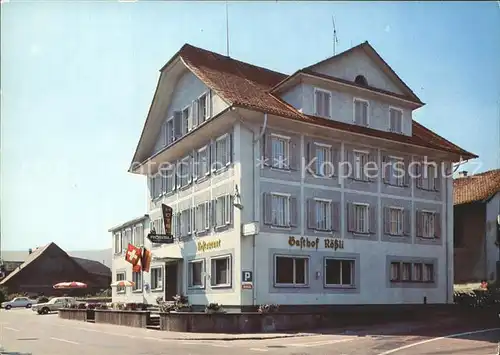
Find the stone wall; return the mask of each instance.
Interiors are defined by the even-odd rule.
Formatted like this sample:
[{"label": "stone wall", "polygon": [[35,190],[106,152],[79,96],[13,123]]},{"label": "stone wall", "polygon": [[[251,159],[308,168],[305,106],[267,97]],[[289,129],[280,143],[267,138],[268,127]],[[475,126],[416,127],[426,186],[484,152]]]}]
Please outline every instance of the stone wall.
[{"label": "stone wall", "polygon": [[82,321],[86,322],[86,321],[94,319],[93,315],[94,311],[93,310],[79,309],[68,309],[64,308],[66,309],[61,309],[58,311],[59,317],[63,319],[74,320]]},{"label": "stone wall", "polygon": [[150,315],[150,312],[144,311],[129,311],[107,310],[95,310],[95,323],[104,323],[118,325],[128,326],[133,327],[146,328],[147,326]]}]

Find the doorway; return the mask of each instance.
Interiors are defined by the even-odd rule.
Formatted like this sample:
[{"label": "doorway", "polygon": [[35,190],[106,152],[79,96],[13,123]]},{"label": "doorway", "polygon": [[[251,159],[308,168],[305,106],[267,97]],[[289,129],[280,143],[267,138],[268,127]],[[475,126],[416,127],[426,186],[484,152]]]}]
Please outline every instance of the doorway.
[{"label": "doorway", "polygon": [[178,264],[179,263],[175,262],[174,263],[170,263],[165,265],[165,301],[173,301],[173,297],[177,295],[177,280]]}]

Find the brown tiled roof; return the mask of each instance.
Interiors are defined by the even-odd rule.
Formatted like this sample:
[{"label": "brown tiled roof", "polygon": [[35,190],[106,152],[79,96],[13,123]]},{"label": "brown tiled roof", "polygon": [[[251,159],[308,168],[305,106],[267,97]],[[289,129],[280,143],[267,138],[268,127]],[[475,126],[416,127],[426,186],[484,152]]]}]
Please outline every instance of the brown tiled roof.
[{"label": "brown tiled roof", "polygon": [[190,70],[229,104],[277,115],[288,118],[330,127],[341,130],[359,133],[370,136],[389,139],[418,146],[436,149],[460,155],[465,159],[477,158],[477,156],[455,145],[414,121],[412,129],[413,133],[411,137],[343,123],[303,114],[279,98],[270,93],[271,89],[288,77],[287,75],[236,60],[226,56],[185,44],[171,60],[179,56]]},{"label": "brown tiled roof", "polygon": [[496,193],[500,191],[500,169],[497,169],[465,177],[462,177],[454,179],[454,205],[486,200],[487,199]]}]

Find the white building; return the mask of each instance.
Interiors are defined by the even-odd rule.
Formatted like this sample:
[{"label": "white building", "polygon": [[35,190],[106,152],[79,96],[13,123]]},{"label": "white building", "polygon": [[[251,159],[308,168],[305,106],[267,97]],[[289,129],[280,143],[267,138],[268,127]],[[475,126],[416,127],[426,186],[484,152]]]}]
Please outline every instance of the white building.
[{"label": "white building", "polygon": [[[298,71],[289,76],[185,44],[162,69],[157,88],[129,172],[151,176],[148,185],[151,193],[149,218],[158,233],[162,231],[161,203],[173,207],[176,243],[168,245],[150,245],[154,258],[152,272],[144,274],[144,290],[139,274],[132,275],[131,266],[124,261],[122,238],[132,238],[131,232],[113,234],[116,255],[113,264],[113,276],[138,281],[137,290],[113,295],[115,299],[141,300],[143,296],[151,303],[159,296],[187,295],[191,304],[198,305],[216,302],[229,308],[273,303],[285,305],[422,303],[452,302],[453,270],[453,179],[438,174],[423,178],[397,177],[388,173],[384,176],[368,177],[358,168],[346,179],[336,168],[332,177],[319,168],[304,169],[310,161],[381,163],[400,161],[412,170],[422,158],[441,164],[437,169],[440,173],[451,168],[451,162],[477,157],[458,147],[412,120],[412,112],[424,105],[366,41],[343,53]],[[148,229],[145,217],[112,230],[116,232],[138,224],[139,245]],[[243,284],[243,272],[252,276],[252,282]]]}]

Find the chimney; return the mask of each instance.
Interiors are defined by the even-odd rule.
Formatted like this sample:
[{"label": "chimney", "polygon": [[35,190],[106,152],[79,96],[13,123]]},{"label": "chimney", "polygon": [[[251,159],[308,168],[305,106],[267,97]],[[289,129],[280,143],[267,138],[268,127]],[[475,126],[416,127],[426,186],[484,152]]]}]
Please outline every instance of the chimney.
[{"label": "chimney", "polygon": [[32,254],[32,249],[30,247],[29,252],[29,254]]},{"label": "chimney", "polygon": [[459,172],[458,176],[461,177],[466,177],[468,176],[468,172],[464,170],[464,171]]}]

